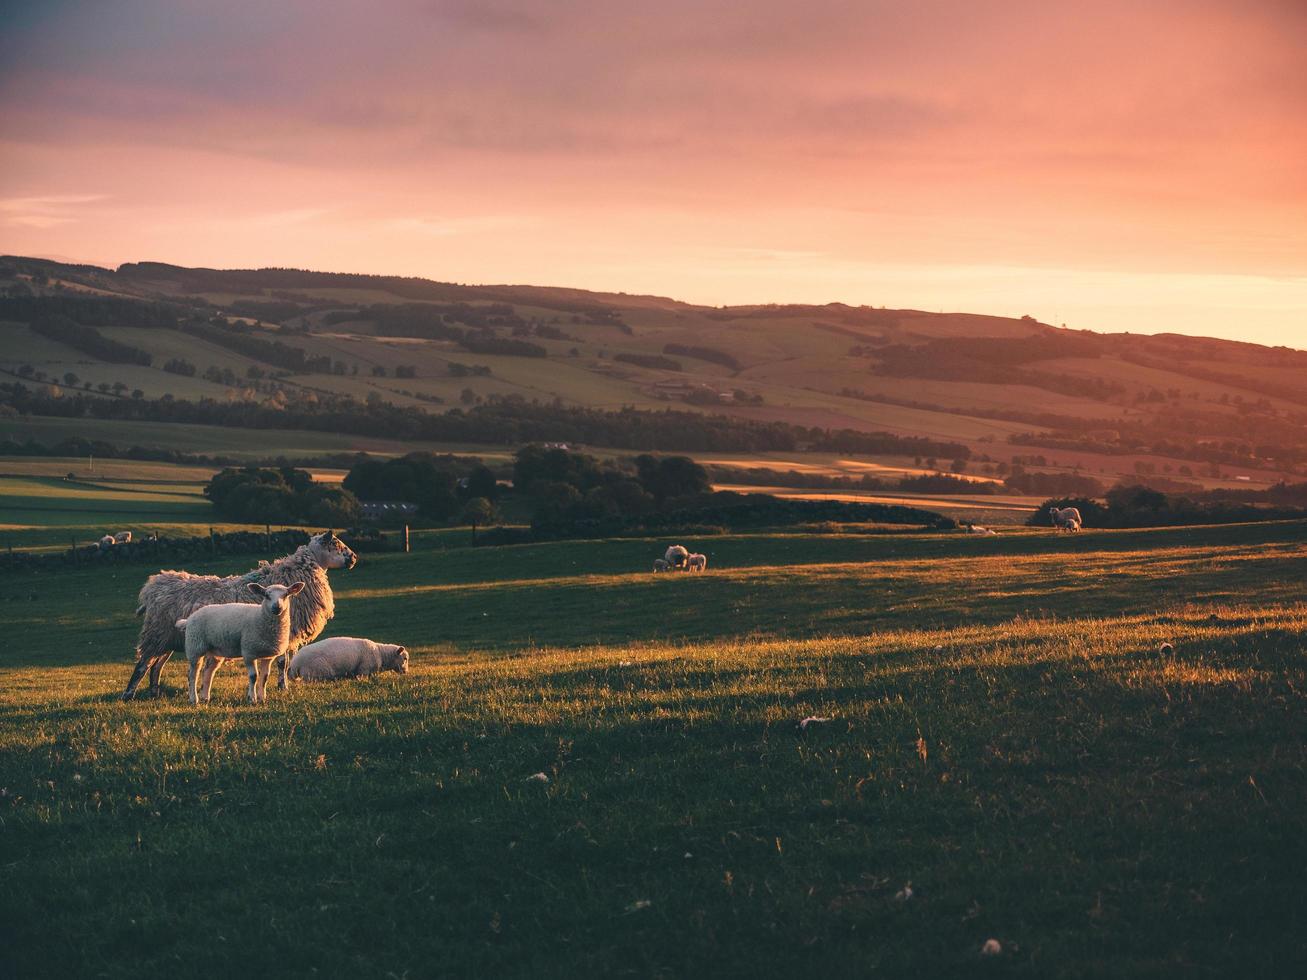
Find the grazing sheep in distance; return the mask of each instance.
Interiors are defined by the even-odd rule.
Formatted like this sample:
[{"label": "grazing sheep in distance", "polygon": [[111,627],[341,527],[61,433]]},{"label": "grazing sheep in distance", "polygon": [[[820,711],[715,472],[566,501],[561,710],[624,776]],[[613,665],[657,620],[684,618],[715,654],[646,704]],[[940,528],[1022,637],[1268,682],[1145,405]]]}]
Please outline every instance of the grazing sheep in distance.
[{"label": "grazing sheep in distance", "polygon": [[[241,575],[223,577],[192,574],[184,571],[163,571],[149,578],[140,591],[137,616],[144,616],[137,647],[138,661],[122,697],[130,701],[148,669],[150,676],[150,691],[157,696],[161,671],[173,652],[184,647],[184,637],[174,624],[202,606],[218,603],[238,602],[248,597],[248,584],[253,581],[263,585],[304,583],[305,591],[292,608],[290,638],[287,652],[291,654],[320,634],[334,614],[334,601],[326,570],[355,567],[357,556],[328,529],[291,554]],[[285,664],[282,660],[279,687],[285,688]]]},{"label": "grazing sheep in distance", "polygon": [[113,535],[106,534],[99,539],[98,546],[102,551],[113,547],[116,543]]},{"label": "grazing sheep in distance", "polygon": [[1059,530],[1076,531],[1080,530],[1083,522],[1079,510],[1073,506],[1064,508],[1050,508],[1050,517],[1052,525]]},{"label": "grazing sheep in distance", "polygon": [[293,658],[289,671],[291,678],[306,681],[324,681],[364,677],[380,671],[392,670],[401,674],[408,673],[409,653],[402,645],[378,643],[368,639],[348,637],[333,637],[306,645]]},{"label": "grazing sheep in distance", "polygon": [[669,571],[670,567],[669,563],[665,559],[659,558],[654,560],[653,565],[653,569],[654,573],[664,573]]},{"label": "grazing sheep in distance", "polygon": [[688,550],[683,546],[679,545],[674,545],[667,548],[664,559],[672,569],[680,570],[685,567],[688,560],[689,554]]},{"label": "grazing sheep in distance", "polygon": [[968,523],[967,526],[968,533],[973,535],[988,536],[996,536],[996,532],[988,528]]},{"label": "grazing sheep in distance", "polygon": [[[203,606],[188,617],[176,620],[175,627],[185,632],[185,650],[189,668],[189,694],[191,703],[198,706],[201,696],[205,703],[209,702],[213,676],[225,660],[240,656],[245,663],[249,676],[248,695],[251,704],[266,702],[266,683],[273,660],[286,654],[291,630],[291,599],[304,589],[304,583],[263,586],[251,581],[247,589],[262,599],[261,603],[228,603]],[[201,660],[205,661],[201,695],[197,688],[197,677]]]},{"label": "grazing sheep in distance", "polygon": [[120,544],[131,543],[132,539],[132,532],[130,531],[123,531],[117,532],[113,535],[115,544]]},{"label": "grazing sheep in distance", "polygon": [[705,555],[698,553],[693,553],[688,556],[687,565],[687,570],[691,572],[701,572],[706,570],[707,563],[707,559]]}]

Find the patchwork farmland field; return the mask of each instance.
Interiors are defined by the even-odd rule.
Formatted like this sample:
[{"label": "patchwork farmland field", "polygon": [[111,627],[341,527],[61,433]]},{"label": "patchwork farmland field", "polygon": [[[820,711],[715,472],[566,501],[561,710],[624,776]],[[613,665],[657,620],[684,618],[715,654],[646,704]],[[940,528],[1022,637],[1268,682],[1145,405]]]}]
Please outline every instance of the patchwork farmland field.
[{"label": "patchwork farmland field", "polygon": [[[411,675],[294,689],[256,710],[243,705],[239,667],[220,671],[212,705],[197,711],[183,701],[183,666],[170,665],[163,700],[121,703],[137,621],[130,615],[145,566],[0,579],[0,623],[12,642],[0,662],[0,827],[6,859],[0,882],[0,962],[14,975],[199,976],[273,962],[281,976],[350,970],[360,975],[795,975],[1007,973],[1026,976],[1287,974],[1307,965],[1301,918],[1307,801],[1306,609],[1298,585],[1307,551],[1307,524],[1284,523],[1058,536],[1022,530],[982,539],[958,535],[726,535],[695,542],[711,559],[704,576],[648,574],[665,541],[619,540],[477,549],[461,547],[370,557],[334,577],[339,612],[328,633],[401,641],[414,653]],[[253,563],[228,560],[195,570],[235,572]],[[1001,943],[1001,957],[981,958],[986,939]]]}]

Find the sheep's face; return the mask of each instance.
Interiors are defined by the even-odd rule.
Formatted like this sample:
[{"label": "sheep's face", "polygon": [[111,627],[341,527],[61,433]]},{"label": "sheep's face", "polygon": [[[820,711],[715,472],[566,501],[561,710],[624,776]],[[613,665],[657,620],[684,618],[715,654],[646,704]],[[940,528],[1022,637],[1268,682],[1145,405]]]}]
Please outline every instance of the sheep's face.
[{"label": "sheep's face", "polygon": [[249,587],[251,591],[262,599],[263,608],[272,615],[279,617],[285,612],[289,612],[291,598],[301,592],[304,587],[303,582],[297,582],[290,586],[276,584],[265,587],[257,583],[250,583]]},{"label": "sheep's face", "polygon": [[345,568],[352,569],[357,562],[357,555],[338,538],[332,530],[327,530],[311,538],[310,545],[319,564],[324,568],[333,569]]},{"label": "sheep's face", "polygon": [[406,674],[409,669],[409,654],[405,647],[400,646],[396,652],[394,664],[394,670],[400,674]]}]

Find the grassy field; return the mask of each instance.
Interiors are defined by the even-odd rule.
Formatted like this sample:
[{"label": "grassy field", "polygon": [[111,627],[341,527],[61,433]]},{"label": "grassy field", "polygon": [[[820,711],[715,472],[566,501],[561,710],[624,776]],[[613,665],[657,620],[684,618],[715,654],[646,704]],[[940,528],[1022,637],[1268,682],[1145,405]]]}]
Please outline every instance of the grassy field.
[{"label": "grassy field", "polygon": [[[1302,869],[1307,861],[1307,673],[1302,654],[1307,614],[1299,589],[1307,523],[1057,535],[1020,531],[982,540],[961,535],[737,535],[686,541],[710,555],[705,576],[653,576],[645,570],[667,542],[624,540],[470,550],[449,534],[414,555],[365,556],[355,571],[334,573],[339,611],[328,632],[404,642],[414,652],[412,674],[293,690],[256,710],[242,705],[240,668],[224,668],[209,708],[194,710],[179,695],[184,669],[170,666],[164,700],[123,704],[114,700],[130,670],[135,592],[149,567],[0,578],[0,624],[10,641],[0,663],[0,973],[16,976],[154,975],[557,976],[1019,975],[1032,977],[1293,975],[1307,967]],[[252,558],[195,570],[240,571]],[[1003,953],[980,955],[991,937]]]}]

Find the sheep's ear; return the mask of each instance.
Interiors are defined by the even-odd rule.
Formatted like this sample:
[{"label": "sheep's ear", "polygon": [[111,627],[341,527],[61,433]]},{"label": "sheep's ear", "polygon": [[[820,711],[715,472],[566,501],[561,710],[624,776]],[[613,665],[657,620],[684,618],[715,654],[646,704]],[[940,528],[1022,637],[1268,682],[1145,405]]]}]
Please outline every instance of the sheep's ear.
[{"label": "sheep's ear", "polygon": [[289,587],[287,592],[287,596],[293,596],[298,594],[304,589],[304,584],[301,580],[300,582],[296,582]]},{"label": "sheep's ear", "polygon": [[323,531],[321,537],[326,540],[329,541],[335,537],[335,533],[333,529],[328,529]]},{"label": "sheep's ear", "polygon": [[257,595],[266,598],[267,593],[265,588],[257,582],[250,582],[247,587]]}]

